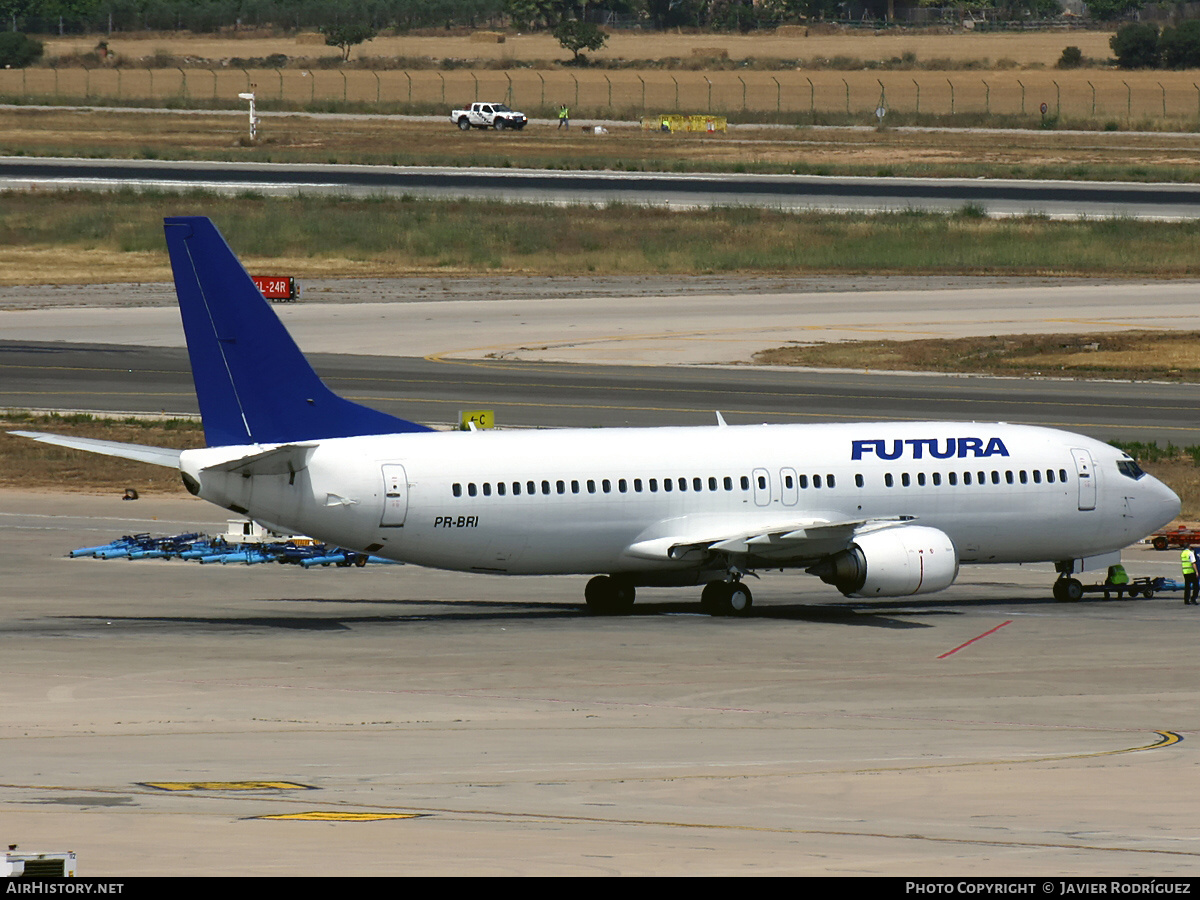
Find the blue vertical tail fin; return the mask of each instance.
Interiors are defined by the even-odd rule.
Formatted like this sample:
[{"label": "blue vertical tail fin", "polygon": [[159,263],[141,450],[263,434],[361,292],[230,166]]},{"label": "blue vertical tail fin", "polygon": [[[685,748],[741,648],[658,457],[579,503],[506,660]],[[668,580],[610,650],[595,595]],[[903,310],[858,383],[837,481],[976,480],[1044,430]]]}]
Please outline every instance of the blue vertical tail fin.
[{"label": "blue vertical tail fin", "polygon": [[429,431],[427,427],[358,405],[334,394],[321,381],[212,222],[207,217],[169,217],[163,222],[207,445],[212,446],[260,443],[277,443],[361,435]]}]

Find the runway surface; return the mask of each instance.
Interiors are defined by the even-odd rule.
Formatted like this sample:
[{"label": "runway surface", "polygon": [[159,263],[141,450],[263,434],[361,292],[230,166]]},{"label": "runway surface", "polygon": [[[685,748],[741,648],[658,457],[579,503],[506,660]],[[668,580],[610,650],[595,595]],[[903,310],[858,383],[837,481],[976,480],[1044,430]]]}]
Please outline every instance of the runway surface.
[{"label": "runway surface", "polygon": [[[1149,600],[1055,604],[1048,600],[1049,566],[967,569],[955,587],[925,599],[870,606],[844,600],[811,577],[767,574],[755,584],[755,616],[745,620],[702,617],[689,591],[642,591],[635,616],[597,620],[579,612],[583,578],[493,579],[400,567],[314,570],[64,559],[66,551],[128,532],[220,527],[222,512],[199,501],[4,494],[0,494],[0,740],[5,760],[0,799],[6,839],[26,849],[75,849],[81,875],[493,875],[497,874],[1035,876],[1194,876],[1200,855],[1195,809],[1197,710],[1196,614],[1169,593]],[[1125,563],[1135,575],[1172,574],[1175,556],[1139,549]]]},{"label": "runway surface", "polygon": [[[1170,441],[1181,447],[1200,442],[1200,414],[1193,385],[1007,379],[909,375],[866,375],[736,367],[665,367],[572,365],[530,362],[456,361],[325,354],[310,357],[319,373],[334,390],[370,406],[416,421],[449,425],[457,422],[459,409],[494,409],[499,425],[578,427],[624,425],[711,424],[718,409],[731,424],[945,419],[1018,422],[1066,428],[1107,440]],[[186,352],[182,349],[0,341],[0,407],[118,412],[194,414],[198,412]]]},{"label": "runway surface", "polygon": [[437,167],[400,167],[140,160],[95,160],[0,157],[0,189],[60,188],[111,189],[123,188],[204,189],[225,192],[257,191],[272,194],[321,193],[360,195],[463,197],[527,202],[601,204],[615,202],[683,207],[748,206],[800,210],[870,211],[915,209],[953,211],[968,205],[992,215],[1047,215],[1055,218],[1102,217],[1189,219],[1200,216],[1200,186],[1137,183],[768,175],[632,173]]}]

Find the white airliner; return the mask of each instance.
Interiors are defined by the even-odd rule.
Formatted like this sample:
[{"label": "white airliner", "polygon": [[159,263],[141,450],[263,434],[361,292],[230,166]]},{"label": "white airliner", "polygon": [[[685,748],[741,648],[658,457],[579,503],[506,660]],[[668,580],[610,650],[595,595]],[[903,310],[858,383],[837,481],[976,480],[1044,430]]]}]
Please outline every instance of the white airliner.
[{"label": "white airliner", "polygon": [[954,583],[961,563],[1055,562],[1059,574],[1053,593],[1060,600],[1079,599],[1083,586],[1072,574],[1117,563],[1121,549],[1171,521],[1181,510],[1178,497],[1121,451],[1088,437],[1043,427],[951,422],[735,426],[683,427],[440,432],[338,398],[320,381],[211,221],[198,217],[165,219],[165,231],[208,447],[183,451],[26,432],[12,432],[45,442],[177,468],[191,493],[279,530],[302,533],[345,548],[430,567],[506,575],[591,574],[584,594],[588,609],[601,615],[628,612],[638,586],[702,585],[701,606],[715,615],[743,615],[753,602],[743,579],[760,569],[801,568],[851,597],[886,598],[939,591]]}]

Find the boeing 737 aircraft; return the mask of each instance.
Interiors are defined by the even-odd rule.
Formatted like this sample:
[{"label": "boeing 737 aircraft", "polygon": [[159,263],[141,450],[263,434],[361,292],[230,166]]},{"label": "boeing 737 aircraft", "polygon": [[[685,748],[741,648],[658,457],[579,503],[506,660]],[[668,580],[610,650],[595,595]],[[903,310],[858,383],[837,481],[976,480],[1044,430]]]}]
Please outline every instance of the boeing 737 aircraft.
[{"label": "boeing 737 aircraft", "polygon": [[953,583],[962,563],[1054,562],[1060,574],[1053,591],[1059,600],[1079,599],[1083,587],[1073,573],[1116,563],[1122,548],[1171,521],[1181,509],[1178,497],[1124,453],[1088,437],[1043,427],[951,422],[735,426],[681,427],[442,432],[354,404],[332,393],[319,379],[210,220],[199,217],[165,219],[166,238],[208,447],[183,451],[18,431],[39,441],[178,468],[189,492],[280,531],[302,533],[339,546],[413,564],[501,575],[589,574],[585,602],[595,614],[628,612],[638,586],[703,585],[701,607],[715,615],[745,615],[753,602],[744,578],[760,569],[801,568],[851,597],[884,598],[940,591]]}]

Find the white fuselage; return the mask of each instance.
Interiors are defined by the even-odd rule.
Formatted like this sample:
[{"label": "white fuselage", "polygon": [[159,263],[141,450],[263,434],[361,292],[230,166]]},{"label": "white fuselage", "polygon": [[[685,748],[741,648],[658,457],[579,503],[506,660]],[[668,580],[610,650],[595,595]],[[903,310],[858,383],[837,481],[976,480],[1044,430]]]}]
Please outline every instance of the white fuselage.
[{"label": "white fuselage", "polygon": [[[708,565],[630,548],[747,534],[816,522],[871,521],[905,516],[946,533],[962,563],[1060,561],[1115,552],[1171,520],[1179,512],[1179,499],[1155,478],[1118,470],[1125,454],[1093,439],[1044,427],[933,422],[929,423],[735,426],[456,432],[353,437],[310,442],[302,464],[276,474],[205,469],[270,447],[218,447],[184,452],[180,468],[199,484],[199,496],[257,519],[345,547],[423,566],[504,574],[627,574],[646,583],[693,583],[707,577]],[[837,549],[815,541],[744,556],[748,568],[806,565]]]}]

